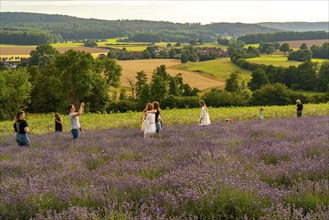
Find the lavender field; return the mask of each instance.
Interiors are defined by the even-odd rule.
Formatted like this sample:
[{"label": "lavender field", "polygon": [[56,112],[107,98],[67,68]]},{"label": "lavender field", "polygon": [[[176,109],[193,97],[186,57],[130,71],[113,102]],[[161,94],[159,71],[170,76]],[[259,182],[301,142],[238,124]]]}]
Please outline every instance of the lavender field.
[{"label": "lavender field", "polygon": [[14,134],[0,135],[0,219],[182,219],[329,219],[329,116],[313,116],[309,117],[246,121],[229,123],[222,122],[203,127],[196,125],[181,125],[165,127],[160,135],[153,138],[143,138],[143,132],[136,128],[121,128],[86,131],[76,143],[72,144],[70,133],[31,134],[32,147],[27,149],[17,147],[14,138]]}]

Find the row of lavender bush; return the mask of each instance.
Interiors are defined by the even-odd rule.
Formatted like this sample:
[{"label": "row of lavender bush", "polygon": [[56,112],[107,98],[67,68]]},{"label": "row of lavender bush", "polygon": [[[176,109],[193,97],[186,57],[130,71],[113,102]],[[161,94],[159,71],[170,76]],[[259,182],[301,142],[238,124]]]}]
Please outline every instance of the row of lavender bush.
[{"label": "row of lavender bush", "polygon": [[0,219],[185,219],[329,219],[329,146],[328,142],[329,126],[329,116],[315,116],[311,117],[225,123],[214,123],[206,127],[195,125],[179,125],[165,127],[160,135],[153,138],[143,138],[142,130],[131,128],[122,128],[85,131],[76,143],[72,144],[70,133],[31,134],[32,145],[29,149],[17,147],[13,135],[0,135]]}]

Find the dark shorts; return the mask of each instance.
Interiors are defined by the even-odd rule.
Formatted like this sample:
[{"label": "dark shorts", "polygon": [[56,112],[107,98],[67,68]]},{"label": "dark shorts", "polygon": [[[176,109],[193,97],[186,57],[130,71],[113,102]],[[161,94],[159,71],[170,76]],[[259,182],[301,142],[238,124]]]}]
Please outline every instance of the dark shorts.
[{"label": "dark shorts", "polygon": [[73,139],[78,139],[80,135],[80,130],[78,129],[72,129],[71,132],[73,136]]},{"label": "dark shorts", "polygon": [[17,133],[16,136],[16,141],[19,146],[28,147],[29,143],[30,145],[30,140],[28,136],[28,134],[21,134]]}]

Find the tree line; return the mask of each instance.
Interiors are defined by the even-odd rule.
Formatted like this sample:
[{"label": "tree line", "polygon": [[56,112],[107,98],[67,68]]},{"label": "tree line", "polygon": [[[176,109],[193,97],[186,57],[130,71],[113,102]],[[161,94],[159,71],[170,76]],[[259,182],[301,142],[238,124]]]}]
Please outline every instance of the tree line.
[{"label": "tree line", "polygon": [[65,112],[68,104],[72,103],[76,105],[83,101],[86,103],[86,111],[93,112],[105,112],[116,111],[137,110],[141,111],[147,102],[156,100],[161,101],[170,96],[178,98],[196,96],[199,90],[195,88],[191,88],[188,84],[184,83],[181,74],[174,76],[170,76],[163,65],[155,69],[152,75],[152,79],[148,80],[147,75],[142,71],[136,73],[136,79],[129,79],[131,87],[132,94],[128,96],[125,89],[121,89],[119,97],[114,92],[111,97],[109,90],[112,87],[116,88],[120,86],[120,78],[122,74],[122,67],[113,59],[94,59],[91,54],[81,51],[69,50],[62,54],[50,45],[40,45],[30,53],[30,59],[28,63],[23,63],[16,69],[11,69],[1,66],[0,75],[0,120],[6,119],[10,119],[18,109],[25,109],[31,112]]},{"label": "tree line", "polygon": [[255,90],[268,83],[281,83],[289,88],[297,90],[317,91],[324,92],[328,91],[329,81],[329,62],[324,62],[320,64],[317,62],[308,61],[301,64],[296,67],[295,66],[291,66],[287,68],[283,67],[275,67],[271,65],[258,64],[250,62],[237,53],[236,53],[231,56],[231,61],[242,68],[247,69],[253,71],[251,80],[250,85],[251,90]]},{"label": "tree line", "polygon": [[281,31],[278,29],[270,28],[255,24],[233,23],[217,23],[202,25],[199,23],[176,23],[160,21],[128,20],[110,20],[88,19],[84,19],[70,16],[41,14],[20,12],[1,12],[1,30],[14,28],[26,31],[46,32],[55,36],[61,36],[62,40],[66,41],[71,40],[96,39],[101,39],[128,36],[139,39],[139,34],[154,34],[162,37],[162,41],[175,42],[189,42],[190,40],[201,39],[205,42],[212,42],[216,39],[218,35],[229,35],[236,36],[255,33],[267,33]]},{"label": "tree line", "polygon": [[289,32],[285,31],[287,32],[281,32],[263,33],[249,34],[242,36],[238,37],[238,40],[243,41],[248,44],[255,44],[261,42],[274,42],[278,41],[299,40],[303,40],[324,39],[329,39],[329,32],[323,31],[316,31],[296,32]]}]

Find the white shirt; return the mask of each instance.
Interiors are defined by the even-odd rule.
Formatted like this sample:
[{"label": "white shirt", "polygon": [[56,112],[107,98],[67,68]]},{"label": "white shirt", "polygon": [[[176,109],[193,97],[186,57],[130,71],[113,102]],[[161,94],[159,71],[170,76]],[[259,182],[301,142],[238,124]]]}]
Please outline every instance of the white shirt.
[{"label": "white shirt", "polygon": [[201,110],[200,117],[201,121],[200,125],[207,125],[211,124],[209,114],[206,110],[204,106],[201,108]]},{"label": "white shirt", "polygon": [[144,136],[147,136],[149,134],[155,134],[156,132],[155,117],[155,113],[152,113],[150,112],[146,114],[146,117],[144,123],[145,123]]},{"label": "white shirt", "polygon": [[71,128],[74,129],[79,129],[81,127],[79,121],[79,117],[77,116],[73,116],[73,113],[70,113],[69,116],[71,123]]}]

